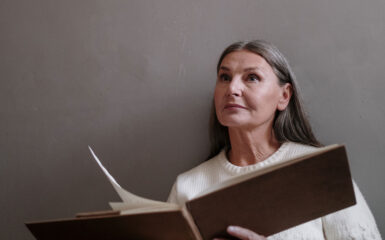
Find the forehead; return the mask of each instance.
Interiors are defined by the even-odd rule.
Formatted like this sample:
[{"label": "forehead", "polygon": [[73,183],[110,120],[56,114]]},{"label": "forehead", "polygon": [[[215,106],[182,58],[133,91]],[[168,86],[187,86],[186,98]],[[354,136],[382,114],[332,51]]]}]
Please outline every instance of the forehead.
[{"label": "forehead", "polygon": [[222,61],[220,66],[223,66],[231,69],[235,69],[239,68],[243,69],[248,68],[258,68],[272,71],[271,67],[264,58],[257,54],[249,51],[243,50],[239,51],[237,51],[227,54]]}]

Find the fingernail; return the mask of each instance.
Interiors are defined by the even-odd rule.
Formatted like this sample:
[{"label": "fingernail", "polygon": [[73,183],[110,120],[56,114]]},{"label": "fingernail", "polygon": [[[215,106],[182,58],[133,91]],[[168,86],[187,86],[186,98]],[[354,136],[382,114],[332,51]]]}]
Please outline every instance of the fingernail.
[{"label": "fingernail", "polygon": [[231,231],[235,231],[238,229],[234,226],[228,226],[228,230]]}]

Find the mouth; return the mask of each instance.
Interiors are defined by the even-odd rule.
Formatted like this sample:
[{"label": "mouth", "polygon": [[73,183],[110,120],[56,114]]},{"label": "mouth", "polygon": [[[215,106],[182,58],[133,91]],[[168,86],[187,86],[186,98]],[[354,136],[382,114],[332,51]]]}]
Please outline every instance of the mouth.
[{"label": "mouth", "polygon": [[226,104],[224,108],[225,109],[235,109],[236,108],[245,109],[247,108],[241,105],[235,104]]}]

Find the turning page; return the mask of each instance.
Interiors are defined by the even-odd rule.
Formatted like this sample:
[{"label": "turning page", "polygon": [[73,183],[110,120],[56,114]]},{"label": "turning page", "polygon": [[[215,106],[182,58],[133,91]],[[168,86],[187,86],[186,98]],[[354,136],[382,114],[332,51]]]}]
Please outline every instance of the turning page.
[{"label": "turning page", "polygon": [[170,208],[176,208],[177,205],[164,202],[147,199],[133,194],[122,188],[117,182],[114,178],[107,170],[103,165],[90,146],[89,145],[89,149],[93,157],[96,161],[110,182],[122,200],[124,202],[119,202],[115,203],[113,202],[109,205],[115,210],[123,211],[137,209],[137,210],[145,208],[150,208],[153,210],[158,207],[164,207],[168,209]]}]

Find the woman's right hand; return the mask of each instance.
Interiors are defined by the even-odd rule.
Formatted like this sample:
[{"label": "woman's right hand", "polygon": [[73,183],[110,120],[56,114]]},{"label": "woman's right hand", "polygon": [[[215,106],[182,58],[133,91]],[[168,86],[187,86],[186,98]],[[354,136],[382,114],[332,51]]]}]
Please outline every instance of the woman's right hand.
[{"label": "woman's right hand", "polygon": [[[241,240],[266,240],[266,238],[265,237],[254,232],[248,229],[237,226],[231,226],[227,227],[227,232],[232,236],[236,237]],[[213,240],[225,240],[227,239],[220,238],[216,238]]]}]

